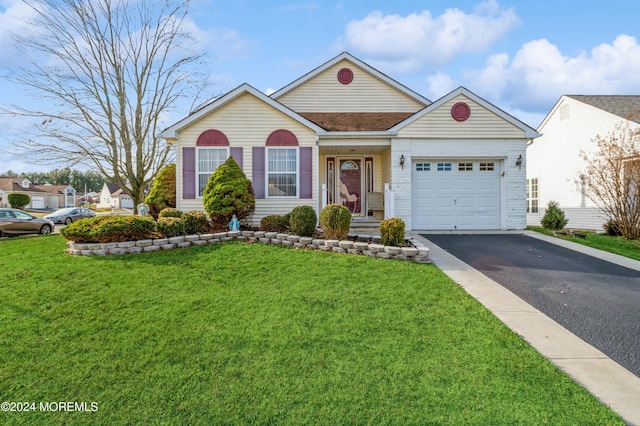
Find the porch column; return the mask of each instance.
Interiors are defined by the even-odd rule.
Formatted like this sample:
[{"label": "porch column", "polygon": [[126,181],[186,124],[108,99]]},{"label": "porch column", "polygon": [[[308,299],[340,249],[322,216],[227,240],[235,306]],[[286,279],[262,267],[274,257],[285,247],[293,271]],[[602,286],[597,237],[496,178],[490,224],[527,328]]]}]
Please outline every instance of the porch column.
[{"label": "porch column", "polygon": [[327,187],[326,183],[323,183],[322,186],[322,198],[321,210],[325,208],[323,207],[326,207],[328,200],[328,196]]},{"label": "porch column", "polygon": [[395,191],[390,190],[390,184],[385,182],[384,187],[384,218],[387,219],[395,217]]}]

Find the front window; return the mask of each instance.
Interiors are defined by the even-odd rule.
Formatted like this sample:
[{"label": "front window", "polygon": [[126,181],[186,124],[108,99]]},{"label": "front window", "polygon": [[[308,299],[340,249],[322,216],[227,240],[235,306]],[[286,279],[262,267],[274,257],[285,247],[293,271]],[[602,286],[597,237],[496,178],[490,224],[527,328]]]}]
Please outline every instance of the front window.
[{"label": "front window", "polygon": [[298,193],[298,148],[267,148],[267,179],[268,191],[267,195],[270,197],[297,197]]},{"label": "front window", "polygon": [[197,175],[198,197],[202,197],[210,176],[215,170],[227,160],[229,153],[228,148],[197,148]]}]

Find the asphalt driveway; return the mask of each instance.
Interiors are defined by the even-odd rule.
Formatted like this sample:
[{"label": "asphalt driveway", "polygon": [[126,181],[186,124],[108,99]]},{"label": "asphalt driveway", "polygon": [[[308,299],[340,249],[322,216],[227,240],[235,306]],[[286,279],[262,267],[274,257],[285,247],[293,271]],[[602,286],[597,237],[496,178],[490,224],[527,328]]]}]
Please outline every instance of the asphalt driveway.
[{"label": "asphalt driveway", "polygon": [[610,263],[605,261],[520,234],[421,234],[421,235],[505,287],[585,341],[597,348],[640,378],[640,272]]}]

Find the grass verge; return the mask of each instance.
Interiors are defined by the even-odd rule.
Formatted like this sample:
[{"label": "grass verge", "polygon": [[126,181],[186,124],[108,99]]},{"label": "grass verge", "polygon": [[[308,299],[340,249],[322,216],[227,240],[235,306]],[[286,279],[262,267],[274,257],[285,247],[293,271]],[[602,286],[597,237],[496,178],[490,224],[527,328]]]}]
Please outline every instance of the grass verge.
[{"label": "grass verge", "polygon": [[620,418],[535,351],[434,266],[237,242],[137,255],[105,257],[71,257],[63,253],[64,241],[59,235],[0,242],[0,401],[73,401],[99,404],[96,412],[0,412],[2,424],[390,424],[624,424]]},{"label": "grass verge", "polygon": [[[640,261],[640,241],[634,240],[630,240],[620,237],[610,236],[602,233],[586,232],[581,232],[586,238],[579,238],[567,235],[558,235],[557,237],[594,248],[609,252]],[[533,226],[529,226],[528,229],[537,232],[553,236],[553,232],[542,227]]]}]

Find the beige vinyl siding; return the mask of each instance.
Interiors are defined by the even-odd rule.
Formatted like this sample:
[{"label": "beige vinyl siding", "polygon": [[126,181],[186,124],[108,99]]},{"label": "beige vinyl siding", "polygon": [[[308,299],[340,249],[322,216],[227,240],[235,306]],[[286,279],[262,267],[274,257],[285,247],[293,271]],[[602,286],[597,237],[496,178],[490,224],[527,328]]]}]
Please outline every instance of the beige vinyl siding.
[{"label": "beige vinyl siding", "polygon": [[[349,61],[343,60],[296,88],[282,95],[277,100],[295,111],[304,112],[415,112],[423,108],[423,104],[409,97],[388,84],[359,68]],[[350,68],[354,74],[353,81],[349,84],[343,84],[338,81],[337,76],[338,71],[346,67]]]},{"label": "beige vinyl siding", "polygon": [[[179,132],[177,150],[177,188],[178,208],[184,211],[193,210],[203,210],[202,199],[183,199],[182,172],[182,147],[195,147],[198,136],[206,130],[216,129],[224,133],[229,140],[230,147],[243,147],[243,170],[248,179],[252,179],[252,146],[265,146],[266,140],[270,133],[278,129],[286,129],[294,133],[298,140],[299,146],[306,146],[315,147],[315,132],[291,118],[261,101],[250,94],[245,94],[206,116]],[[315,207],[317,194],[317,174],[313,173],[312,177],[313,199],[284,199],[272,198],[256,200],[256,209],[254,217],[254,223],[269,214],[282,214],[290,212],[293,208],[299,205],[310,205]],[[313,150],[312,164],[317,164],[316,149]]]},{"label": "beige vinyl siding", "polygon": [[[463,95],[459,95],[398,131],[398,137],[405,138],[416,138],[420,137],[439,138],[525,138],[525,132],[492,112]],[[465,102],[471,107],[471,115],[466,121],[460,122],[453,119],[451,115],[451,108],[458,102]]]}]

